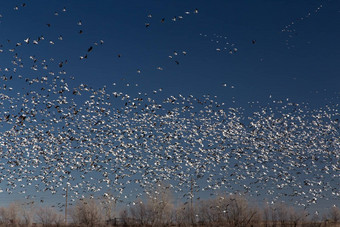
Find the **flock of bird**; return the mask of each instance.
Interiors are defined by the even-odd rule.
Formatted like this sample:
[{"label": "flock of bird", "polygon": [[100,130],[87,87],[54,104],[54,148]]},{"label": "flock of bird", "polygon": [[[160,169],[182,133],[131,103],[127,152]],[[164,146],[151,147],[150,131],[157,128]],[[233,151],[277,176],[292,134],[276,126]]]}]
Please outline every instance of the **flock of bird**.
[{"label": "flock of bird", "polygon": [[[135,96],[116,91],[114,86],[106,86],[96,89],[84,84],[74,87],[68,86],[73,77],[67,77],[63,67],[69,60],[42,59],[37,56],[29,56],[31,71],[50,70],[47,74],[31,77],[18,75],[17,70],[24,67],[23,58],[16,51],[26,45],[37,45],[46,40],[43,35],[35,39],[28,37],[19,42],[7,41],[6,46],[1,44],[1,52],[7,50],[14,54],[11,67],[0,68],[2,74],[0,92],[0,123],[2,132],[0,136],[0,172],[1,192],[11,193],[18,188],[23,195],[31,192],[30,188],[55,194],[68,189],[74,198],[97,193],[105,194],[109,189],[124,199],[142,195],[141,191],[161,182],[167,182],[174,191],[186,197],[193,197],[189,189],[194,183],[195,193],[207,191],[213,194],[219,190],[240,191],[254,196],[271,195],[275,201],[283,196],[290,197],[300,205],[307,206],[322,198],[339,198],[340,194],[339,176],[340,124],[339,104],[314,108],[305,103],[299,104],[286,101],[274,101],[267,105],[253,107],[252,111],[239,107],[232,108],[223,103],[219,103],[216,97],[208,95],[197,97],[190,95],[186,96],[179,94],[163,98],[158,95],[162,89],[149,93],[139,93]],[[220,45],[216,51],[237,52],[237,48],[225,36],[214,35],[208,39]],[[105,44],[102,39],[89,46],[80,59],[84,60],[97,46]],[[169,58],[179,65],[178,56],[187,54],[186,50],[177,50],[170,54]],[[177,16],[171,19],[161,18],[158,23],[181,20],[185,16]],[[149,14],[145,27],[151,27],[153,16]],[[294,32],[292,25],[287,25],[283,31]],[[197,14],[198,10],[185,12],[184,15]],[[13,9],[17,10],[27,5],[23,3]],[[66,12],[66,7],[60,12],[53,13],[57,16],[62,12]],[[49,40],[49,44],[54,45],[57,40]],[[60,36],[56,39],[61,42],[64,38]],[[77,25],[81,27],[83,22],[78,21]],[[137,73],[141,73],[141,69],[137,69]],[[159,65],[158,70],[164,69]]]},{"label": "flock of bird", "polygon": [[288,24],[284,26],[285,27],[281,30],[283,33],[287,33],[288,35],[285,41],[285,45],[286,45],[288,49],[294,48],[296,46],[293,44],[291,44],[292,39],[294,39],[298,34],[298,32],[296,28],[296,25],[316,14],[322,9],[323,5],[321,3],[316,9],[309,11],[306,15],[302,16],[297,19],[292,21]]},{"label": "flock of bird", "polygon": [[208,95],[200,97],[178,95],[159,100],[157,91],[151,94],[141,93],[134,97],[107,87],[96,90],[83,84],[76,88],[69,88],[66,80],[56,76],[52,78],[37,78],[30,80],[2,77],[4,83],[19,83],[14,80],[24,80],[28,87],[33,86],[37,89],[25,89],[21,91],[5,88],[0,91],[2,116],[0,120],[3,133],[0,137],[1,149],[1,181],[6,183],[6,189],[1,189],[9,193],[18,186],[23,194],[29,186],[54,193],[69,184],[69,190],[80,196],[112,188],[122,195],[130,183],[145,188],[160,182],[169,182],[174,191],[187,193],[192,179],[199,188],[198,191],[215,191],[220,189],[239,190],[255,195],[265,192],[279,198],[284,195],[303,199],[313,203],[329,193],[335,198],[340,196],[339,190],[339,182],[340,117],[338,104],[317,109],[312,109],[306,104],[300,104],[278,101],[245,115],[242,108],[226,108],[225,103],[217,103],[216,98]]},{"label": "flock of bird", "polygon": [[[198,14],[198,12],[199,12],[197,8],[195,9],[191,12],[192,11],[187,11],[182,15],[172,17],[171,19],[169,18],[161,17],[163,18],[159,19],[159,23],[164,23],[168,21],[175,22],[179,21],[184,19],[184,17],[189,15],[192,14]],[[151,23],[152,24],[151,20],[152,21],[155,23],[153,19],[153,18],[152,14],[148,14],[147,17],[148,18],[148,22],[145,22],[145,26],[146,28],[150,27]],[[184,14],[185,16],[183,16]]]},{"label": "flock of bird", "polygon": [[[42,42],[45,42],[45,36],[41,35],[35,39],[28,37],[15,43],[8,39],[6,44],[0,44],[0,53],[4,52],[7,47],[9,52],[16,52],[18,48],[24,45],[24,44],[37,45]],[[96,46],[105,44],[102,39],[97,42],[90,44],[87,50],[81,55],[79,57],[80,60],[86,60],[91,52],[93,51]],[[197,8],[192,11],[185,11],[183,16],[176,16],[168,20],[173,22],[184,19],[184,17],[193,14],[198,14],[198,10]],[[180,55],[187,55],[187,50],[183,50],[179,52],[173,50],[173,54],[168,56],[171,59],[173,59],[174,63],[178,65],[180,64],[179,60],[176,58]],[[63,35],[59,35],[58,37],[54,37],[54,39],[49,39],[47,42],[51,45],[55,45],[59,41],[63,41]],[[15,59],[11,62],[15,65],[19,65],[19,67],[23,68],[22,58],[18,57],[18,53],[15,53]],[[81,20],[76,23],[80,28],[77,34],[83,34],[83,29],[81,28],[83,24]],[[67,11],[65,6],[61,11],[62,12],[55,11],[53,16],[58,16]],[[26,7],[26,3],[23,3],[14,7],[14,10],[18,10],[21,8]],[[153,19],[152,15],[148,13],[147,18],[149,19],[149,23],[145,23],[146,27],[149,27],[151,22],[150,19]],[[47,70],[47,64],[48,60],[44,59],[42,63],[43,69]],[[65,63],[66,65],[67,60],[56,63],[61,69]],[[38,65],[34,64],[31,68],[33,70],[38,70]],[[49,23],[45,23],[48,28],[53,28],[53,24]],[[168,19],[165,18],[160,19],[160,23],[165,23]],[[162,71],[164,68],[164,66],[157,66],[156,69]],[[37,59],[33,56],[30,56],[34,63],[37,63]],[[138,68],[136,70],[138,74],[142,73],[142,69]],[[117,54],[117,57],[120,58],[123,54]],[[9,71],[9,68],[5,68],[5,71]],[[0,13],[0,18],[4,17]],[[54,61],[53,57],[50,61]],[[16,71],[16,68],[12,69]],[[50,74],[54,74],[52,71]],[[1,67],[0,71],[2,71]],[[20,62],[20,64],[17,63]]]},{"label": "flock of bird", "polygon": [[[235,45],[235,43],[230,42],[227,36],[220,35],[214,34],[211,36],[206,35],[208,34],[204,34],[200,33],[200,37],[201,36],[208,39],[215,44],[216,44],[216,51],[221,52],[226,52],[230,54],[233,54],[237,52],[238,50],[238,49]],[[257,42],[254,40],[252,40],[252,44],[254,44]]]}]

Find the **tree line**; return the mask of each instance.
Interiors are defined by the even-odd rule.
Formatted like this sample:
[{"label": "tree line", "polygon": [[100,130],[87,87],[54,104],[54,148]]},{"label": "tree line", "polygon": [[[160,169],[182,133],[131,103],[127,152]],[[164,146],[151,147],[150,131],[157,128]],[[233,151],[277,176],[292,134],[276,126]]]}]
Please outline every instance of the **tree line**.
[{"label": "tree line", "polygon": [[304,209],[298,209],[283,202],[273,203],[265,203],[260,207],[249,202],[245,196],[237,194],[223,195],[208,199],[184,202],[184,203],[174,201],[171,193],[168,189],[163,190],[155,190],[144,200],[139,199],[117,210],[116,201],[109,198],[88,198],[78,200],[75,205],[71,206],[68,211],[68,217],[65,221],[65,214],[58,211],[52,207],[39,207],[35,206],[34,202],[26,203],[13,202],[9,206],[0,208],[0,226],[137,226],[176,226],[180,227],[193,226],[204,226],[249,227],[253,226],[264,227],[304,226],[317,227],[340,226],[340,209],[334,206],[330,207],[327,212],[322,215],[314,214],[310,214]]}]

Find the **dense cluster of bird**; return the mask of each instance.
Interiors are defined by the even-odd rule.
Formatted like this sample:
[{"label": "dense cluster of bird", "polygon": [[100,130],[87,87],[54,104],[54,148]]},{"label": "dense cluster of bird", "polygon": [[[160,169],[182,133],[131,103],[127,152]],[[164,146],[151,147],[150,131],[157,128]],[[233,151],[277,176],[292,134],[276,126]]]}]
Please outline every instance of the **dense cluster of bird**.
[{"label": "dense cluster of bird", "polygon": [[[40,190],[56,193],[68,183],[75,196],[103,191],[110,187],[122,195],[130,184],[139,185],[142,189],[159,182],[169,182],[174,191],[185,194],[189,191],[190,181],[194,181],[198,191],[214,191],[221,189],[245,191],[253,195],[264,193],[271,194],[275,197],[290,196],[295,200],[305,204],[314,203],[328,192],[336,198],[340,196],[339,189],[339,162],[340,136],[339,105],[313,109],[307,105],[278,101],[245,115],[243,108],[227,108],[224,103],[218,103],[214,97],[207,95],[200,97],[178,95],[159,100],[157,91],[151,94],[141,93],[135,97],[106,87],[96,90],[83,84],[75,88],[70,88],[65,78],[56,76],[52,79],[44,77],[32,79],[16,78],[9,79],[3,75],[4,84],[20,83],[14,80],[23,80],[29,88],[22,91],[15,91],[8,85],[3,87],[0,94],[2,115],[0,119],[2,130],[0,138],[1,148],[1,181],[7,184],[3,191],[10,192],[18,186],[24,194],[28,185]],[[33,85],[37,89],[30,89]]]},{"label": "dense cluster of bird", "polygon": [[[106,193],[109,188],[128,199],[131,195],[138,196],[151,185],[161,182],[167,182],[174,191],[190,198],[190,187],[194,184],[196,192],[207,191],[213,193],[219,190],[241,191],[254,195],[273,195],[274,200],[284,196],[291,197],[301,205],[307,206],[326,196],[330,199],[340,197],[339,177],[340,123],[339,104],[313,108],[304,103],[300,104],[274,100],[270,105],[253,107],[254,110],[227,107],[224,103],[219,103],[216,97],[208,95],[197,97],[190,95],[186,96],[179,94],[161,99],[158,95],[162,89],[149,93],[139,93],[135,97],[123,92],[115,91],[114,87],[105,86],[97,90],[86,84],[71,87],[63,69],[69,60],[44,59],[37,56],[29,56],[29,64],[17,51],[27,45],[37,45],[46,40],[42,35],[36,38],[27,37],[18,42],[8,41],[0,47],[0,53],[7,50],[14,54],[11,60],[11,67],[0,68],[2,85],[0,89],[0,123],[1,127],[0,144],[0,174],[1,190],[10,193],[19,188],[21,193],[26,194],[32,187],[39,191],[49,191],[53,194],[65,189],[67,184],[73,197],[80,197],[90,193]],[[236,53],[238,49],[226,37],[218,35],[209,36],[201,34],[217,44],[216,51],[225,51],[231,54]],[[18,75],[17,71],[25,65],[33,71],[50,70],[46,74],[33,77]],[[80,59],[86,59],[96,46],[104,44],[103,39],[90,45]],[[176,50],[168,57],[178,65],[178,56],[187,54],[187,50]],[[285,27],[284,32],[296,32],[291,24]],[[52,45],[64,38],[60,36],[47,42]],[[183,19],[182,15],[170,19],[174,22]],[[199,13],[195,10],[183,13],[186,15]],[[168,19],[161,18],[159,23],[164,23]],[[136,185],[143,189],[136,193]],[[77,25],[82,26],[82,21],[78,20]],[[153,18],[151,14],[147,16],[149,20]],[[60,12],[67,12],[65,7]],[[159,65],[157,70],[164,70]],[[137,73],[141,73],[141,69],[137,69]],[[222,86],[230,86],[223,82]],[[145,24],[148,28],[151,22]],[[78,33],[84,33],[81,28]],[[26,5],[22,4],[17,10]],[[54,15],[59,16],[57,10]]]}]

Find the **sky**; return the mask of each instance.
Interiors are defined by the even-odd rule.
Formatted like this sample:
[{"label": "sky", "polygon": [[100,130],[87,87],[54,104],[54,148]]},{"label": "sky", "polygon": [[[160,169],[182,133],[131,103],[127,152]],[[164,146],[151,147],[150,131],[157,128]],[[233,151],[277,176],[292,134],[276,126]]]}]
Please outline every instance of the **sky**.
[{"label": "sky", "polygon": [[[339,35],[339,7],[337,1],[254,1],[250,2],[230,1],[216,1],[209,3],[202,1],[154,1],[117,3],[113,1],[101,1],[101,4],[90,1],[81,4],[71,1],[46,3],[37,1],[33,1],[18,10],[13,10],[14,2],[2,3],[2,17],[1,30],[6,35],[3,40],[9,39],[13,42],[23,42],[24,38],[43,35],[49,40],[54,40],[55,45],[46,46],[21,51],[26,55],[36,54],[69,60],[69,64],[64,66],[69,75],[80,75],[76,78],[95,87],[109,82],[138,84],[144,89],[163,88],[168,91],[199,93],[203,91],[207,93],[216,92],[217,96],[235,97],[241,101],[248,101],[255,98],[267,98],[271,93],[273,97],[310,98],[317,91],[337,92],[338,73],[339,69],[337,62],[339,51],[337,39]],[[91,44],[103,40],[105,45],[95,48],[86,61],[79,61],[79,56],[84,55]],[[179,65],[167,57],[175,52],[187,51],[187,56],[177,56]],[[280,31],[293,22],[294,34]],[[225,45],[222,38],[215,38],[215,36],[227,37],[227,41],[235,46]],[[183,20],[172,21],[173,16],[183,15]],[[237,53],[228,55],[227,51],[237,47]],[[307,15],[312,14],[304,20],[297,20]],[[191,13],[196,9],[200,9],[198,14]],[[316,13],[315,11],[321,4],[322,8]],[[149,27],[145,29],[145,23],[150,23]],[[65,5],[67,12],[61,12]],[[57,40],[60,34],[64,40]],[[55,11],[59,12],[59,16],[54,16]],[[160,23],[161,18],[165,18],[164,23]],[[78,30],[83,30],[83,34],[78,34]],[[162,66],[163,72],[156,69]],[[219,86],[225,82],[227,87]],[[76,25],[81,20],[82,26]],[[46,27],[47,22],[52,27]],[[186,15],[187,10],[192,14]],[[215,50],[222,47],[220,52]],[[142,73],[137,73],[138,68]],[[146,17],[151,14],[151,18]]]},{"label": "sky", "polygon": [[[51,78],[58,75],[67,78],[69,88],[77,87],[82,83],[97,90],[105,86],[108,90],[126,93],[132,96],[142,93],[156,93],[155,98],[160,100],[166,97],[179,95],[201,97],[208,94],[227,107],[241,107],[245,113],[252,113],[254,107],[272,105],[274,100],[301,104],[308,103],[311,109],[339,103],[340,61],[340,2],[335,0],[301,0],[297,1],[279,0],[272,1],[266,0],[216,0],[212,1],[194,0],[181,1],[177,0],[161,1],[152,0],[142,1],[87,1],[54,1],[32,0],[27,2],[19,1],[0,1],[0,50],[0,70],[4,76],[22,77],[31,79],[45,76]],[[13,92],[36,88],[27,88],[24,81],[14,80],[5,83],[13,88]],[[16,64],[12,64],[16,54],[20,57],[24,67],[19,67],[20,61],[16,58]],[[9,199],[2,193],[0,201],[6,203]],[[85,102],[87,97],[78,98]],[[3,132],[9,127],[3,125]],[[33,43],[39,38],[38,44]]]}]

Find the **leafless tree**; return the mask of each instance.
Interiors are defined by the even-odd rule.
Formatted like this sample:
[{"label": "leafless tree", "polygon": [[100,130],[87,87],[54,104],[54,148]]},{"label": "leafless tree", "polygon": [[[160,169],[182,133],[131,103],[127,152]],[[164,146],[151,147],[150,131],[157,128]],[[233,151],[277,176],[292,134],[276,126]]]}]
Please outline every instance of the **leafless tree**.
[{"label": "leafless tree", "polygon": [[105,193],[103,197],[100,202],[101,204],[102,210],[103,208],[104,218],[106,220],[110,220],[117,217],[116,210],[116,206],[117,198],[113,196],[109,193]]},{"label": "leafless tree", "polygon": [[231,195],[227,196],[218,196],[217,198],[199,202],[198,217],[199,223],[205,226],[251,226],[260,225],[261,214],[258,209],[249,205],[245,198],[239,195]]},{"label": "leafless tree", "polygon": [[22,219],[22,224],[26,226],[31,226],[33,222],[34,218],[36,214],[35,213],[36,210],[34,205],[34,201],[29,201],[31,202],[28,202],[21,204],[21,208],[20,211]]},{"label": "leafless tree", "polygon": [[[186,203],[179,206],[177,208],[174,213],[174,221],[177,225],[178,226],[184,227],[188,226],[192,226],[193,222],[192,217],[193,212],[194,212],[189,204],[186,201]],[[208,226],[207,224],[206,226]]]},{"label": "leafless tree", "polygon": [[340,222],[340,209],[338,207],[334,206],[330,208],[329,211],[328,217],[329,221],[333,223],[336,223]]},{"label": "leafless tree", "polygon": [[240,195],[235,194],[224,198],[223,200],[221,197],[222,202],[220,206],[223,210],[220,214],[223,218],[223,222],[226,223],[231,226],[249,226],[253,225],[257,222],[260,217],[259,212],[254,208],[249,205],[247,201],[244,197]]},{"label": "leafless tree", "polygon": [[278,219],[278,215],[276,211],[276,206],[275,208],[272,204],[270,207],[271,218],[272,226],[272,227],[276,227],[277,225]]},{"label": "leafless tree", "polygon": [[198,222],[203,225],[208,226],[214,226],[214,224],[218,222],[218,217],[217,213],[216,200],[214,199],[209,199],[207,200],[203,200],[198,203]]},{"label": "leafless tree", "polygon": [[120,211],[119,216],[121,219],[124,225],[129,225],[133,223],[130,223],[128,211],[125,209],[124,209]]},{"label": "leafless tree", "polygon": [[265,227],[268,227],[269,225],[270,220],[271,210],[269,203],[266,201],[265,201],[263,209],[263,220]]},{"label": "leafless tree", "polygon": [[6,224],[10,224],[14,226],[18,226],[20,223],[20,213],[19,215],[20,209],[20,204],[16,202],[13,202],[15,203],[11,203],[7,208],[4,207],[0,208],[0,214],[2,223]]},{"label": "leafless tree", "polygon": [[320,218],[318,212],[317,212],[312,215],[308,224],[312,227],[321,227],[322,223],[321,224]]},{"label": "leafless tree", "polygon": [[174,206],[173,205],[171,192],[169,186],[165,186],[162,184],[158,184],[157,186],[150,189],[148,195],[148,197],[144,203],[141,199],[133,202],[130,208],[130,213],[131,217],[129,221],[131,222],[133,219],[135,225],[146,226],[167,226],[171,224],[173,220],[173,210]]},{"label": "leafless tree", "polygon": [[131,217],[134,219],[136,225],[137,224],[143,226],[147,225],[150,220],[149,219],[149,211],[147,205],[141,200],[137,200],[139,201],[134,202],[132,206],[130,208]]},{"label": "leafless tree", "polygon": [[78,202],[75,206],[71,212],[71,216],[73,220],[75,223],[87,226],[98,226],[102,224],[103,224],[103,220],[102,209],[97,202],[93,199],[83,199],[85,200],[78,201]]},{"label": "leafless tree", "polygon": [[174,207],[173,204],[172,198],[172,194],[169,186],[159,183],[151,192],[149,198],[148,196],[147,203],[148,217],[152,226],[165,226],[170,225],[173,216],[172,212]]},{"label": "leafless tree", "polygon": [[6,208],[4,207],[0,207],[0,223],[2,224],[6,224],[7,222]]},{"label": "leafless tree", "polygon": [[288,213],[290,224],[291,225],[295,227],[296,227],[300,224],[305,223],[307,215],[307,214],[308,213],[303,210],[297,210],[292,207],[289,207],[288,209]]},{"label": "leafless tree", "polygon": [[42,223],[43,226],[59,225],[62,219],[62,215],[57,212],[54,208],[50,207],[41,207],[37,210],[37,214],[36,212],[38,222]]},{"label": "leafless tree", "polygon": [[283,202],[279,202],[274,205],[274,209],[277,215],[278,221],[279,221],[281,226],[286,226],[288,219],[288,209],[287,205]]}]

